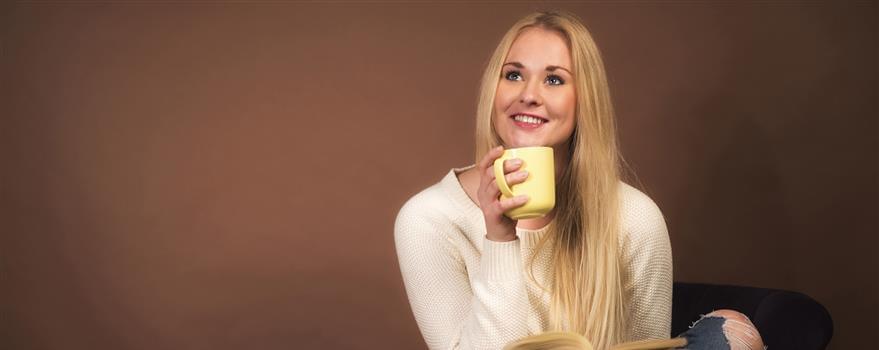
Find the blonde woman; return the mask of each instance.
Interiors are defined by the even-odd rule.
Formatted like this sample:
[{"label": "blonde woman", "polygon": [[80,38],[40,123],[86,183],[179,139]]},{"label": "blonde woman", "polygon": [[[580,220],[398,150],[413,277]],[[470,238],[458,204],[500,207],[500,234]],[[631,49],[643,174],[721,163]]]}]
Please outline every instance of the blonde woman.
[{"label": "blonde woman", "polygon": [[[567,13],[541,12],[526,16],[511,27],[493,53],[483,76],[476,117],[476,165],[451,169],[441,181],[412,197],[400,210],[395,225],[395,239],[401,270],[412,309],[425,341],[431,349],[498,349],[524,337],[548,331],[566,331],[582,335],[598,350],[624,341],[670,338],[672,287],[672,255],[666,226],[660,210],[648,196],[621,181],[614,115],[602,60],[590,34],[577,18]],[[506,147],[545,146],[554,148],[557,191],[556,208],[545,217],[515,221],[503,215],[504,211],[527,203],[527,196],[501,200],[491,166]],[[506,182],[518,184],[528,177],[515,159],[504,162]],[[723,309],[736,318],[741,314]]]}]

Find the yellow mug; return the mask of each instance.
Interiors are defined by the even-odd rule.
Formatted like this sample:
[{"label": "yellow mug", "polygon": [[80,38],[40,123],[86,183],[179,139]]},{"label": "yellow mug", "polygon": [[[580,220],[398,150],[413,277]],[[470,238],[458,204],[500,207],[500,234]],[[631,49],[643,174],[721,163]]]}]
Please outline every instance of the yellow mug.
[{"label": "yellow mug", "polygon": [[[505,150],[502,156],[495,160],[493,167],[497,184],[501,192],[501,198],[511,198],[518,195],[529,195],[529,200],[522,206],[506,211],[505,215],[514,220],[519,220],[539,217],[543,217],[552,210],[555,204],[555,173],[553,151],[552,147],[523,147]],[[503,164],[506,159],[520,158],[523,162],[521,166],[517,171],[526,170],[529,174],[524,182],[510,186],[505,181]]]}]

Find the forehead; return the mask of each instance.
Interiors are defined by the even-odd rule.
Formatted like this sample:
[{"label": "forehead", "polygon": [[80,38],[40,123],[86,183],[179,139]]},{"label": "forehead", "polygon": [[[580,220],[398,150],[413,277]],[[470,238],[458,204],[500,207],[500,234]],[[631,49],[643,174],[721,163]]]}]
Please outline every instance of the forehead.
[{"label": "forehead", "polygon": [[570,69],[571,65],[570,51],[564,38],[560,33],[542,28],[533,27],[523,30],[514,41],[507,56],[506,62],[517,61],[529,68],[533,68],[542,70],[548,65],[552,65],[561,66]]}]

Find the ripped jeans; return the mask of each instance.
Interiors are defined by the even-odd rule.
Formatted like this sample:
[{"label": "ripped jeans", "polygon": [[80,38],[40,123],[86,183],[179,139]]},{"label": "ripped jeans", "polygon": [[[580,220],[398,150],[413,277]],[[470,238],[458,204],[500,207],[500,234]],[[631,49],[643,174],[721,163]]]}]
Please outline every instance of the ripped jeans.
[{"label": "ripped jeans", "polygon": [[[742,314],[728,310],[720,310],[701,316],[701,318],[693,323],[688,330],[678,336],[686,338],[688,342],[687,347],[678,349],[699,350],[765,350],[769,347],[762,344],[762,339],[753,324]],[[730,316],[729,312],[735,314]]]}]

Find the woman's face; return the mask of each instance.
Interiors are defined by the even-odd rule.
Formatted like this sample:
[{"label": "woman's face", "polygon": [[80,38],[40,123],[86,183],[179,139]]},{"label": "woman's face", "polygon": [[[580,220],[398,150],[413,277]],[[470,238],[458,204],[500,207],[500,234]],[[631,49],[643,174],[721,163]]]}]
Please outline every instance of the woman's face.
[{"label": "woman's face", "polygon": [[564,39],[559,33],[541,28],[532,27],[524,30],[514,41],[504,63],[494,102],[495,115],[493,121],[495,129],[507,148],[533,146],[547,146],[554,147],[566,145],[574,130],[576,97],[573,81],[572,67],[569,49]]}]

